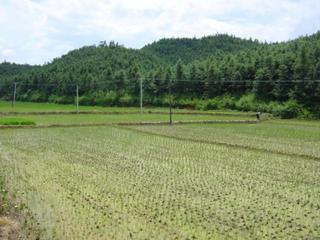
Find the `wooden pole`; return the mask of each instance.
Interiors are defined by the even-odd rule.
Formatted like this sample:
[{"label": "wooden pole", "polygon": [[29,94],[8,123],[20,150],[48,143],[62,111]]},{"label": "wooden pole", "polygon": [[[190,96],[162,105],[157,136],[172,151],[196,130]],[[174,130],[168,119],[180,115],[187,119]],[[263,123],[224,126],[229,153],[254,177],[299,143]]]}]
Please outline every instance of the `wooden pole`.
[{"label": "wooden pole", "polygon": [[77,113],[79,113],[79,88],[77,84],[76,89],[76,101]]},{"label": "wooden pole", "polygon": [[16,97],[16,87],[17,83],[15,81],[14,84],[13,94],[12,105],[12,109],[15,105]]},{"label": "wooden pole", "polygon": [[172,82],[170,81],[172,81],[170,78],[169,83],[169,124],[172,125],[172,93],[171,88]]},{"label": "wooden pole", "polygon": [[143,90],[142,79],[140,76],[140,112],[142,115],[143,111]]}]

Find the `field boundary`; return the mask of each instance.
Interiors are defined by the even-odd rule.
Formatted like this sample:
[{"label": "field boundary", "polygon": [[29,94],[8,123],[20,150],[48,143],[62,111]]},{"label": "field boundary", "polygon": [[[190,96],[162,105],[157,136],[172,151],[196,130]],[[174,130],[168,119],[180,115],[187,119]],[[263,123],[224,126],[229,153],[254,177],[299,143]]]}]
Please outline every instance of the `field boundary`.
[{"label": "field boundary", "polygon": [[[80,127],[101,126],[133,126],[154,125],[169,125],[169,121],[155,121],[153,122],[120,122],[98,123],[91,123],[69,124],[58,124],[36,125],[0,125],[0,129],[16,129],[37,128],[44,128],[65,127]],[[234,123],[251,124],[255,124],[260,122],[256,120],[193,120],[191,121],[175,121],[171,124],[173,125],[194,124],[207,124],[224,123],[228,123],[232,124]]]},{"label": "field boundary", "polygon": [[320,157],[313,156],[304,154],[289,153],[281,151],[275,150],[270,150],[263,148],[254,147],[245,145],[228,143],[216,141],[210,141],[198,139],[194,139],[175,136],[172,136],[164,134],[146,131],[138,129],[123,126],[123,127],[119,126],[120,128],[139,133],[161,137],[173,139],[181,141],[187,141],[191,142],[208,144],[224,146],[236,148],[244,149],[266,153],[270,153],[277,154],[285,156],[294,157],[299,157],[309,159],[309,160],[320,161]]},{"label": "field boundary", "polygon": [[[0,112],[0,116],[7,116],[28,115],[75,115],[80,114],[84,115],[86,114],[107,115],[118,115],[137,114],[141,114],[141,112],[139,111],[117,111],[113,112],[93,111],[78,111],[80,112],[74,111],[49,111],[47,112]],[[173,112],[174,115],[193,115],[214,116],[233,116],[254,117],[257,115],[254,113],[235,113],[229,112],[231,113],[223,112]],[[147,111],[149,110],[142,112],[142,114],[151,114],[166,115],[170,114],[168,112],[160,111]]]}]

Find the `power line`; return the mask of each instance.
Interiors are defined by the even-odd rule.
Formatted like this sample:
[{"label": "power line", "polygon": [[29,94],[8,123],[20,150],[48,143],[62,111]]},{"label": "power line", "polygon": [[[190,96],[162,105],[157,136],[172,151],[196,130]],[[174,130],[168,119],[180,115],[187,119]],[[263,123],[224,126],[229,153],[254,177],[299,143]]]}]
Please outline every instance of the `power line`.
[{"label": "power line", "polygon": [[[224,84],[232,83],[237,84],[242,84],[263,83],[267,83],[274,84],[281,83],[281,84],[285,83],[290,84],[301,83],[305,83],[309,84],[314,83],[320,83],[320,80],[217,80],[189,79],[185,80],[163,79],[150,79],[142,78],[145,80],[160,82],[166,84],[168,84],[170,80],[171,80],[173,84],[176,83],[180,82],[191,83],[201,83]],[[45,83],[29,84],[31,83],[16,82],[17,86],[41,87],[60,86],[71,87],[75,87],[80,84],[78,83],[53,83],[49,84]],[[97,86],[109,85],[113,83],[122,83],[126,85],[127,84],[133,83],[133,81],[137,81],[136,84],[140,83],[135,79],[133,80],[104,80],[106,81],[96,83]],[[4,84],[3,82],[0,86],[8,86],[12,85],[12,83]],[[90,82],[88,85],[91,86]]]}]

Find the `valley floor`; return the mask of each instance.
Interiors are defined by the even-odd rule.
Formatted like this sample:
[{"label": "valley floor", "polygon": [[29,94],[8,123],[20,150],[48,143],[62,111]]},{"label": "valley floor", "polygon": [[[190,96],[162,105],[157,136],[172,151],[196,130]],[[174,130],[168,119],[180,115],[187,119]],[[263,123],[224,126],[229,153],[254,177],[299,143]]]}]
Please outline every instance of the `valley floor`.
[{"label": "valley floor", "polygon": [[[8,129],[0,129],[0,172],[5,188],[13,198],[23,219],[21,233],[29,239],[40,237],[44,239],[240,239],[316,239],[320,236],[320,122],[315,121],[281,120],[270,120],[255,124],[201,124],[162,126],[110,126],[70,128]],[[76,116],[71,115],[70,119],[58,116],[59,121],[76,121]],[[34,116],[40,121],[49,121],[47,117]]]}]

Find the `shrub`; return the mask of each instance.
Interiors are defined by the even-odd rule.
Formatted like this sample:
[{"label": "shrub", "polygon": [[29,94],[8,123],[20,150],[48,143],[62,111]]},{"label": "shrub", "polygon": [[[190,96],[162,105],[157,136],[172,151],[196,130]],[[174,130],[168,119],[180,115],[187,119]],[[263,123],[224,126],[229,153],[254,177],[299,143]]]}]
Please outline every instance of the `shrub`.
[{"label": "shrub", "polygon": [[288,119],[292,118],[303,117],[307,116],[309,114],[307,110],[303,108],[304,107],[295,100],[288,100],[282,105],[276,109],[274,109],[273,114],[284,119]]},{"label": "shrub", "polygon": [[254,111],[252,110],[256,108],[256,102],[255,95],[253,94],[246,94],[248,95],[243,95],[235,104],[235,106],[236,110],[245,111]]},{"label": "shrub", "polygon": [[132,96],[128,94],[126,94],[120,98],[119,101],[122,107],[123,106],[132,106],[134,102],[134,100]]},{"label": "shrub", "polygon": [[[162,103],[164,107],[168,107],[170,103],[170,96],[169,95],[165,95],[163,98]],[[176,102],[174,101],[174,97],[172,97],[172,103]]]},{"label": "shrub", "polygon": [[54,95],[50,95],[48,99],[48,101],[53,103],[60,104],[70,104],[74,103],[74,98],[72,97],[62,96]]},{"label": "shrub", "polygon": [[[158,106],[163,106],[164,104],[163,105],[163,100],[160,98],[155,98],[151,101],[153,102],[149,102],[153,104],[151,105]],[[147,102],[148,104],[148,101]]]},{"label": "shrub", "polygon": [[196,102],[194,100],[188,99],[182,99],[175,101],[175,106],[179,108],[183,108],[192,110],[195,109]]},{"label": "shrub", "polygon": [[206,101],[202,100],[197,99],[199,100],[194,100],[195,104],[195,110],[205,110],[206,108]]},{"label": "shrub", "polygon": [[58,103],[60,98],[62,98],[57,95],[53,95],[55,94],[51,95],[48,97],[48,101],[52,103]]},{"label": "shrub", "polygon": [[97,94],[94,100],[94,101],[97,105],[104,106],[112,106],[117,105],[118,101],[118,97],[117,93],[113,91],[110,91],[106,93],[101,92]]},{"label": "shrub", "polygon": [[87,96],[82,96],[80,97],[79,98],[79,105],[87,105],[91,106],[89,105],[94,105],[95,103],[95,101],[93,97]]},{"label": "shrub", "polygon": [[204,102],[202,107],[204,108],[201,110],[214,110],[219,109],[220,105],[219,100],[216,98],[207,100]]},{"label": "shrub", "polygon": [[28,101],[29,99],[29,91],[28,91],[25,93],[20,95],[20,97],[18,94],[18,99],[21,101]]},{"label": "shrub", "polygon": [[235,107],[236,103],[235,98],[230,95],[226,94],[228,95],[224,95],[220,100],[221,101],[218,101],[219,105],[218,103],[218,108],[216,109],[235,109]]},{"label": "shrub", "polygon": [[30,97],[29,98],[31,102],[45,102],[47,99],[46,95],[43,93],[38,91],[34,91],[30,93]]},{"label": "shrub", "polygon": [[319,105],[315,107],[311,110],[313,112],[313,116],[312,117],[316,119],[320,119],[320,105]]}]

